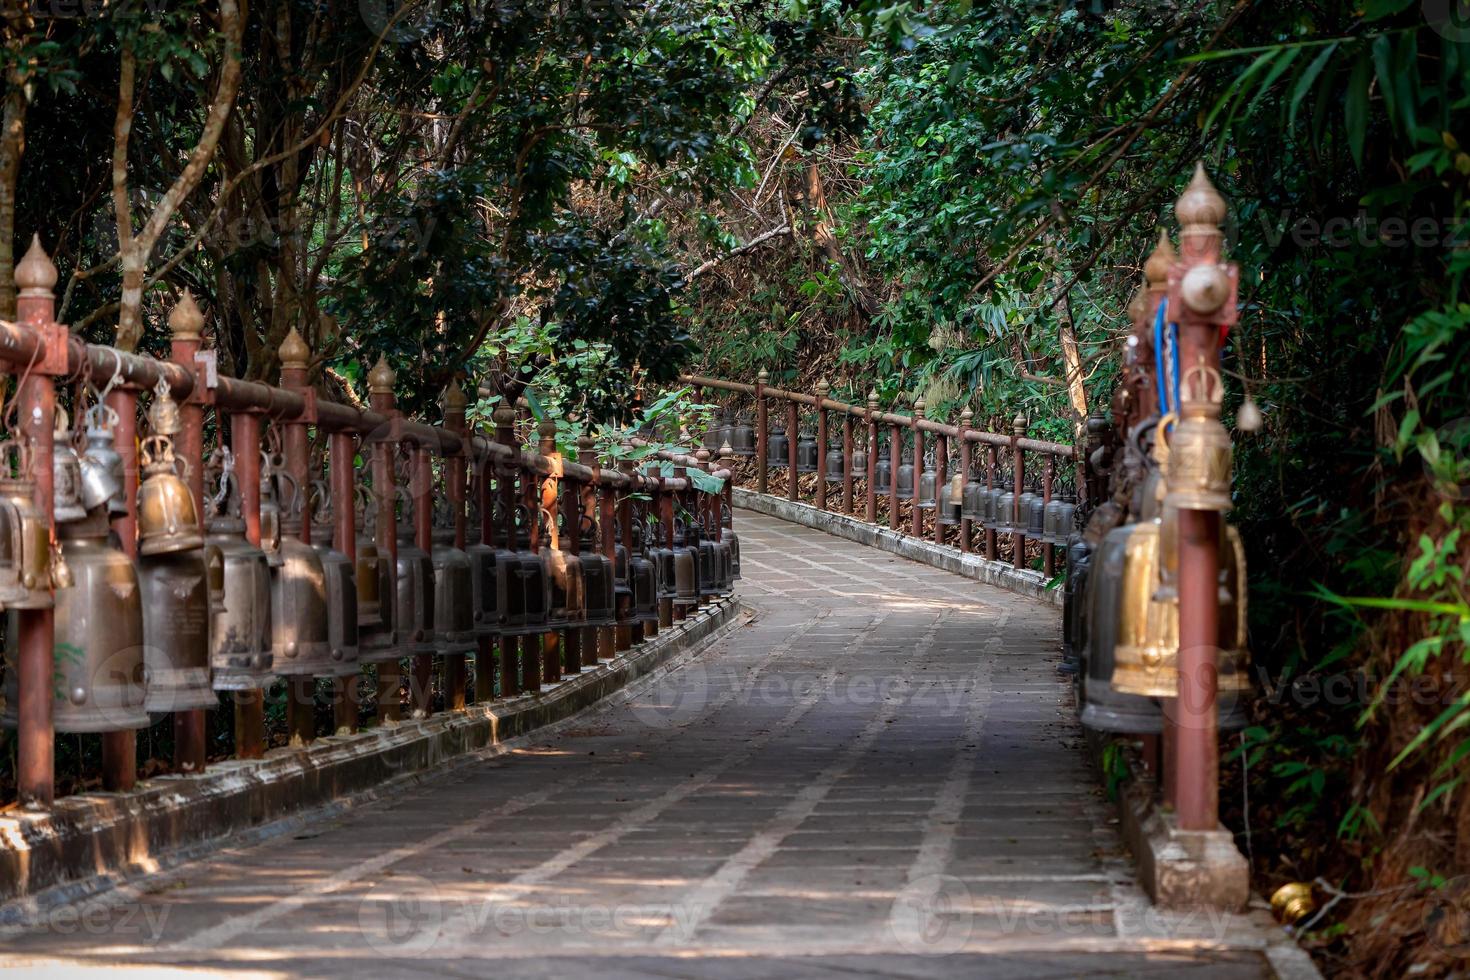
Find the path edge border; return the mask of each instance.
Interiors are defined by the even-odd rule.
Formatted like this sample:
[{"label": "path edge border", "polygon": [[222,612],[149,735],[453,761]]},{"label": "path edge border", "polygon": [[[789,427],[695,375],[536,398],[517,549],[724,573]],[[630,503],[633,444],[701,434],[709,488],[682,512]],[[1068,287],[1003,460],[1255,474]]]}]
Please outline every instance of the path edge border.
[{"label": "path edge border", "polygon": [[962,553],[958,549],[867,523],[848,515],[821,510],[807,503],[785,499],[734,486],[734,506],[821,531],[1052,605],[1058,608],[1062,606],[1062,590],[1058,588],[1047,589],[1047,581],[1040,573],[996,561],[989,561],[974,553]]},{"label": "path edge border", "polygon": [[740,621],[741,603],[737,595],[720,596],[655,637],[540,692],[347,735],[321,737],[308,746],[272,749],[261,760],[223,760],[198,775],[167,775],[144,780],[128,793],[93,792],[61,798],[50,811],[0,813],[0,926],[22,924],[51,908],[107,892],[138,878],[158,873],[227,846],[243,846],[299,829],[408,789],[448,769],[505,754],[532,733],[543,735],[675,660],[697,655]]}]

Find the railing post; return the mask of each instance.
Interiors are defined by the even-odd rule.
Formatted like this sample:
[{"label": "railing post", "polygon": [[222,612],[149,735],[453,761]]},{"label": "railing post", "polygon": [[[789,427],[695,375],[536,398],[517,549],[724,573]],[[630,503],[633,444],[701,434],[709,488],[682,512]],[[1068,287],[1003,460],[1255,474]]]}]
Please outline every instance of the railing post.
[{"label": "railing post", "polygon": [[[461,437],[461,447],[458,453],[443,458],[447,496],[453,512],[454,547],[462,551],[466,545],[468,521],[466,505],[466,462],[468,455],[468,436],[466,430],[466,417],[467,399],[456,380],[452,380],[442,394],[440,401],[445,429]],[[445,695],[445,707],[451,711],[464,710],[467,702],[467,663],[465,654],[457,653],[444,657]]]},{"label": "railing post", "polygon": [[820,510],[826,510],[827,494],[827,476],[828,436],[827,415],[824,403],[830,390],[828,382],[824,378],[816,384],[816,429],[817,451],[817,480],[815,494],[815,505]]},{"label": "railing post", "polygon": [[799,411],[797,402],[793,399],[787,401],[788,465],[787,469],[788,481],[788,499],[796,502],[799,498],[798,454],[799,434]]},{"label": "railing post", "polygon": [[1220,419],[1222,395],[1219,345],[1225,330],[1236,321],[1237,267],[1221,262],[1221,227],[1227,207],[1199,164],[1191,182],[1176,203],[1175,212],[1181,224],[1179,259],[1169,271],[1168,316],[1178,324],[1179,378],[1179,423],[1174,426],[1166,478],[1169,504],[1177,509],[1179,630],[1176,771],[1173,783],[1180,827],[1186,831],[1218,829],[1218,645],[1220,608],[1218,586],[1223,511],[1230,509],[1232,442]]},{"label": "railing post", "polygon": [[[986,481],[987,491],[995,489],[998,465],[998,449],[993,443],[987,445],[987,472]],[[984,549],[984,556],[987,561],[996,561],[998,553],[998,534],[993,522],[985,528]]]},{"label": "railing post", "polygon": [[[333,497],[333,548],[347,557],[355,570],[357,561],[355,515],[355,475],[354,464],[358,442],[351,432],[337,431],[329,436],[330,468],[330,484]],[[357,733],[362,674],[360,669],[350,675],[333,678],[334,698],[334,723],[337,735]]]},{"label": "railing post", "polygon": [[[426,554],[432,554],[433,546],[432,534],[433,478],[431,449],[424,446],[414,446],[411,457],[411,495],[413,502],[413,520],[415,544]],[[433,712],[434,653],[421,653],[414,656],[410,692],[413,718],[428,718]],[[436,618],[434,625],[437,632],[443,628]]]},{"label": "railing post", "polygon": [[[519,671],[521,649],[534,641],[534,637],[503,636],[498,637],[499,657],[500,691],[503,698],[520,695],[522,689]],[[514,528],[517,491],[517,481],[521,474],[517,463],[511,461],[504,470],[497,473],[497,487],[501,501],[502,532],[507,550],[514,550],[516,546]],[[516,413],[514,407],[505,401],[493,411],[492,417],[495,427],[495,438],[497,443],[513,451],[517,449],[515,431]]]},{"label": "railing post", "polygon": [[[396,495],[396,477],[393,455],[397,446],[385,438],[371,445],[374,496],[376,512],[374,523],[376,548],[393,570],[394,593],[381,601],[397,604],[396,593],[398,585]],[[401,666],[398,658],[376,664],[377,688],[377,717],[379,724],[395,724],[401,720]],[[395,391],[396,375],[383,356],[368,373],[370,407],[388,419],[390,427],[397,415]],[[404,636],[403,626],[395,617],[395,626]]]},{"label": "railing post", "polygon": [[[560,492],[559,472],[554,471],[543,480],[539,481],[531,475],[529,491],[529,506],[545,511],[548,524],[542,537],[537,520],[532,523],[532,553],[540,554],[542,547],[554,550],[559,547],[559,530],[557,520]],[[561,653],[561,637],[556,629],[548,629],[537,642],[529,643],[526,648],[527,687],[535,690],[559,680],[559,665]],[[555,436],[556,430],[555,422],[549,418],[544,418],[535,426],[538,439],[537,452],[544,457],[552,460],[556,454]]]},{"label": "railing post", "polygon": [[877,512],[876,506],[877,492],[875,485],[879,435],[879,429],[876,417],[878,406],[878,398],[875,390],[870,390],[867,397],[866,473],[865,478],[865,518],[868,524],[876,524]]},{"label": "railing post", "polygon": [[[476,467],[475,490],[481,525],[480,544],[493,547],[495,543],[494,500],[491,486],[492,470],[489,454],[475,460],[471,447],[471,457]],[[497,638],[481,635],[477,639],[474,694],[476,702],[484,703],[494,699],[497,669],[494,654],[494,646]],[[504,570],[498,570],[498,574],[504,574]]]},{"label": "railing post", "polygon": [[[24,373],[17,394],[20,435],[29,447],[31,474],[34,484],[33,499],[51,539],[55,541],[52,463],[55,395],[52,370],[59,359],[64,370],[67,331],[54,321],[54,287],[59,273],[36,239],[13,273],[18,290],[18,320],[42,334],[47,350],[40,360],[48,370],[32,369]],[[54,801],[54,734],[53,719],[54,609],[19,610],[18,615],[18,717],[16,777],[19,802],[26,808],[48,809]],[[36,589],[50,589],[51,582],[36,583]],[[53,345],[60,345],[61,358]]]},{"label": "railing post", "polygon": [[[299,537],[303,543],[310,544],[312,521],[310,494],[309,451],[307,425],[316,419],[303,417],[283,422],[282,442],[285,470],[295,483],[301,519]],[[312,741],[315,734],[315,677],[291,674],[287,679],[287,725],[292,743],[304,745]],[[301,336],[293,326],[278,349],[281,387],[304,394],[308,391],[307,374],[310,352]]]},{"label": "railing post", "polygon": [[948,438],[946,434],[940,433],[936,437],[935,486],[935,501],[933,535],[933,540],[936,545],[943,545],[943,527],[939,522],[940,513],[939,506],[939,500],[948,478]]},{"label": "railing post", "polygon": [[971,445],[968,434],[972,426],[973,414],[970,408],[966,407],[961,412],[959,427],[959,472],[963,475],[961,501],[962,514],[959,526],[959,550],[967,554],[972,551],[971,535],[973,530],[971,519],[963,515],[963,486],[968,484],[972,477],[971,470]]},{"label": "railing post", "polygon": [[[230,414],[231,441],[240,493],[242,514],[246,539],[257,548],[261,545],[260,511],[260,447],[261,417],[257,412],[246,411]],[[261,758],[265,749],[264,691],[260,689],[234,692],[234,755],[240,759]],[[122,536],[126,546],[136,547],[135,532]],[[129,491],[130,500],[135,499],[135,491]],[[123,441],[119,426],[119,444]],[[217,416],[217,423],[224,422]]]},{"label": "railing post", "polygon": [[769,376],[766,368],[760,368],[755,385],[756,424],[757,493],[767,494],[768,486],[768,450],[769,428],[768,405],[765,390]]},{"label": "railing post", "polygon": [[919,423],[925,419],[925,402],[921,396],[913,403],[913,413],[910,424],[913,432],[912,462],[913,472],[913,496],[911,502],[911,536],[923,537],[923,511],[917,506],[919,501],[919,489],[923,468],[923,457],[924,435]]},{"label": "railing post", "polygon": [[1025,567],[1025,552],[1024,517],[1020,511],[1020,499],[1024,489],[1025,466],[1024,453],[1018,441],[1025,436],[1027,428],[1027,419],[1018,413],[1012,421],[1013,478],[1012,525],[1015,529],[1012,534],[1012,544],[1013,550],[1012,563],[1015,568],[1020,569]]},{"label": "railing post", "polygon": [[854,472],[853,462],[854,448],[853,442],[854,428],[854,421],[850,412],[844,410],[843,417],[843,450],[844,456],[843,479],[843,493],[842,512],[850,516],[854,514],[854,496],[853,492]]},{"label": "railing post", "polygon": [[899,531],[899,502],[897,497],[898,473],[903,456],[903,444],[902,429],[898,423],[889,423],[890,449],[890,469],[888,503],[889,517],[889,529],[895,531]]},{"label": "railing post", "polygon": [[[1053,496],[1053,484],[1055,473],[1055,459],[1049,452],[1044,458],[1043,483],[1043,497],[1044,503],[1049,504]],[[1049,582],[1056,574],[1054,546],[1049,542],[1043,541],[1041,546],[1043,562],[1043,574]]]},{"label": "railing post", "polygon": [[[137,462],[136,418],[137,410],[137,392],[132,387],[120,386],[107,395],[107,404],[118,414],[113,443],[122,461],[123,480],[126,510],[112,519],[112,526],[118,537],[121,549],[130,559],[137,559],[137,493],[139,477]],[[101,738],[103,789],[112,792],[125,792],[135,788],[137,772],[136,751],[137,740],[136,732],[126,730],[103,733]],[[255,692],[257,699],[257,713],[263,719],[263,705],[259,701],[259,692]],[[238,706],[236,712],[237,743],[241,729]]]}]

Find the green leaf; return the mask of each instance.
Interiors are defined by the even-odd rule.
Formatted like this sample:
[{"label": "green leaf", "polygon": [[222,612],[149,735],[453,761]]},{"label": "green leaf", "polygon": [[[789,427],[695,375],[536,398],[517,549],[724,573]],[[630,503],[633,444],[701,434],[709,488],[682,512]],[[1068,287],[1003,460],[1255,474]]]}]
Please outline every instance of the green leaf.
[{"label": "green leaf", "polygon": [[1339,46],[1335,42],[1326,46],[1298,77],[1291,96],[1288,117],[1288,129],[1294,130],[1300,105],[1306,95],[1310,90]]},{"label": "green leaf", "polygon": [[1348,81],[1344,110],[1346,131],[1350,150],[1357,166],[1361,169],[1363,162],[1363,153],[1367,132],[1369,91],[1372,75],[1372,64],[1368,58],[1360,58],[1355,65]]}]

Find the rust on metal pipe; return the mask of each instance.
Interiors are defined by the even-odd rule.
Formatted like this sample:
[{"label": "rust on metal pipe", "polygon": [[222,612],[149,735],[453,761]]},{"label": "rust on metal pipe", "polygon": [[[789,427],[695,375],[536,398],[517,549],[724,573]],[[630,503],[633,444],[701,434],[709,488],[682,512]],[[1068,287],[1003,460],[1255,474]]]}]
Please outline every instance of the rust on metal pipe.
[{"label": "rust on metal pipe", "polygon": [[[788,500],[797,501],[799,497],[798,460],[799,428],[799,413],[796,399],[790,397],[787,402],[788,458],[787,474],[788,478]],[[676,471],[676,477],[682,475]]]},{"label": "rust on metal pipe", "polygon": [[[393,462],[394,446],[390,443],[381,442],[364,445],[364,451],[370,453],[375,507],[375,545],[394,571],[395,589],[397,581],[396,477]],[[394,724],[401,720],[401,670],[399,660],[393,659],[377,664],[377,681],[376,715],[379,724]],[[394,388],[397,377],[383,356],[368,374],[370,407],[390,424],[396,416]],[[384,597],[383,601],[396,602],[395,597]]]},{"label": "rust on metal pipe", "polygon": [[754,391],[757,415],[756,426],[756,444],[757,492],[763,494],[768,493],[768,454],[769,424],[768,401],[764,391],[768,377],[767,369],[761,368],[758,374],[758,380]]},{"label": "rust on metal pipe", "polygon": [[[356,452],[356,440],[350,431],[335,431],[329,437],[331,491],[333,499],[333,547],[347,557],[352,566],[356,568],[355,487],[354,463]],[[334,724],[337,734],[352,734],[358,730],[359,692],[362,677],[360,672],[333,679]]]},{"label": "rust on metal pipe", "polygon": [[[200,533],[204,531],[203,415],[209,394],[201,364],[196,360],[201,344],[201,330],[204,319],[190,293],[186,291],[171,313],[168,320],[171,332],[171,359],[173,363],[193,373],[195,381],[190,396],[179,403],[181,430],[175,440],[176,451],[186,464],[188,487],[193,497]],[[173,713],[174,751],[174,771],[184,773],[201,773],[205,770],[207,755],[206,712],[203,708]]]},{"label": "rust on metal pipe", "polygon": [[[233,450],[241,499],[241,506],[246,539],[258,548],[261,542],[260,509],[260,414],[248,411],[230,415]],[[265,746],[264,691],[258,690],[234,692],[234,710],[235,724],[234,741],[235,757],[242,759],[255,759],[263,756]]]},{"label": "rust on metal pipe", "polygon": [[[972,463],[970,439],[966,438],[973,418],[973,412],[967,407],[961,412],[959,448],[959,472],[963,475],[965,485],[972,479],[971,467]],[[963,508],[959,526],[959,547],[961,552],[967,554],[972,551],[972,539],[973,528],[971,518],[964,516]]]},{"label": "rust on metal pipe", "polygon": [[[415,544],[427,554],[432,554],[432,494],[433,483],[431,450],[419,444],[412,452],[410,463]],[[411,694],[413,715],[417,718],[427,718],[432,714],[434,659],[433,654],[416,654],[412,660],[412,679]]]},{"label": "rust on metal pipe", "polygon": [[[111,521],[123,552],[131,559],[137,558],[137,493],[139,480],[136,431],[137,391],[120,386],[109,393],[105,402],[118,414],[113,443],[122,461],[123,481],[126,509]],[[103,733],[101,740],[103,788],[110,792],[127,792],[135,787],[137,773],[136,751],[137,735],[132,730]]]},{"label": "rust on metal pipe", "polygon": [[876,505],[877,495],[875,484],[878,452],[879,429],[875,416],[877,409],[877,391],[870,391],[868,397],[865,488],[865,520],[871,524],[876,523],[877,515]]},{"label": "rust on metal pipe", "polygon": [[912,460],[913,474],[913,489],[914,493],[911,503],[911,525],[908,533],[916,537],[922,537],[923,529],[923,512],[917,505],[919,501],[919,486],[923,469],[924,428],[921,423],[925,421],[925,402],[920,398],[914,402],[914,412],[911,422],[913,433]]},{"label": "rust on metal pipe", "polygon": [[815,494],[815,506],[820,510],[825,510],[827,502],[827,486],[828,426],[826,410],[822,407],[829,389],[828,383],[824,380],[817,383],[816,408],[817,478]]}]

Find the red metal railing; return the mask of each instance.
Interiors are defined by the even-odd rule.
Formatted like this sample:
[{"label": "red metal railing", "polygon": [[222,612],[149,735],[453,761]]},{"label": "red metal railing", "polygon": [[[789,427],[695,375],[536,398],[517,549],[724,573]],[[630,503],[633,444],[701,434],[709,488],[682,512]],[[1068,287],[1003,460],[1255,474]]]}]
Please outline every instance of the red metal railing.
[{"label": "red metal railing", "polygon": [[[577,548],[576,527],[583,516],[602,522],[596,548],[613,561],[617,544],[612,521],[621,519],[622,544],[631,548],[633,520],[640,514],[672,516],[676,503],[697,513],[723,516],[687,476],[691,467],[728,477],[729,469],[711,462],[708,454],[659,453],[674,465],[670,476],[602,462],[586,440],[575,461],[563,458],[545,437],[536,451],[521,447],[518,432],[529,419],[504,405],[496,412],[494,433],[481,435],[465,424],[465,400],[455,387],[446,393],[442,425],[408,419],[396,407],[393,372],[381,361],[370,375],[370,407],[361,408],[322,399],[308,381],[309,351],[294,330],[282,346],[279,386],[221,376],[200,334],[204,319],[187,294],[170,317],[172,348],[167,362],[84,342],[54,320],[56,270],[37,241],[16,269],[18,322],[0,322],[0,362],[21,379],[15,396],[19,436],[28,448],[35,503],[54,542],[52,451],[57,396],[71,384],[87,381],[107,391],[107,403],[118,413],[117,443],[124,462],[126,510],[111,522],[128,556],[138,554],[138,397],[162,384],[179,404],[183,428],[175,441],[204,531],[205,418],[213,411],[220,439],[228,438],[237,469],[246,539],[261,545],[260,452],[270,426],[278,430],[285,470],[304,489],[318,476],[328,480],[333,499],[332,547],[356,559],[356,458],[360,452],[371,475],[376,546],[394,568],[398,550],[395,452],[409,452],[417,546],[430,551],[436,462],[453,522],[455,546],[463,548],[469,532],[467,488],[472,475],[479,505],[481,542],[514,547],[508,522],[498,523],[492,503],[499,501],[507,515],[522,500],[571,517],[569,549]],[[579,634],[562,649],[546,637],[483,637],[477,642],[475,687],[469,691],[464,655],[414,656],[410,704],[420,715],[430,712],[434,662],[442,659],[444,704],[449,711],[494,697],[497,674],[502,698],[535,691],[655,634],[660,625],[639,623],[620,607],[616,626],[565,630]],[[25,806],[46,807],[55,796],[53,709],[54,611],[27,609],[17,616],[17,795]],[[265,752],[264,693],[248,690],[235,696],[234,755],[257,758]],[[129,790],[137,775],[135,731],[103,733],[103,785],[112,790]],[[174,713],[175,770],[200,773],[206,764],[205,710]],[[286,724],[295,743],[307,743],[316,735],[314,677],[291,677]],[[379,722],[401,717],[399,664],[377,664]],[[351,733],[358,725],[357,676],[337,681],[333,730]],[[326,443],[327,474],[314,473],[310,449],[314,437]],[[300,539],[311,543],[310,497],[303,501]],[[685,615],[678,607],[660,610],[664,627]]]}]

